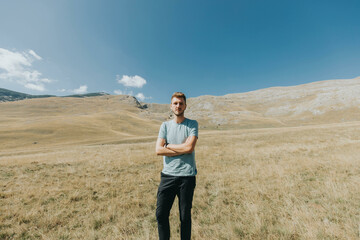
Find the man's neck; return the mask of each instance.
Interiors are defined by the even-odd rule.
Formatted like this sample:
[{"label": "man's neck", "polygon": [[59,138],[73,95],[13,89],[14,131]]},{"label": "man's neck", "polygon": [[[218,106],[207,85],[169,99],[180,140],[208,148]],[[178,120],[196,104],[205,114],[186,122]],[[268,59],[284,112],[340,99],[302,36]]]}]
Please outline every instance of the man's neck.
[{"label": "man's neck", "polygon": [[178,124],[182,123],[185,119],[184,115],[178,116],[175,115],[174,119],[174,123],[175,122]]}]

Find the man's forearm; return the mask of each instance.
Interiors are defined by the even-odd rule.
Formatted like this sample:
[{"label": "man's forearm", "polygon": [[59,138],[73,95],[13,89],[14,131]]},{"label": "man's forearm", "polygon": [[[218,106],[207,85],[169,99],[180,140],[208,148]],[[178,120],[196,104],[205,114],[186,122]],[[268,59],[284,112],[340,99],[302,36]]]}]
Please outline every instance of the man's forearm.
[{"label": "man's forearm", "polygon": [[166,148],[171,150],[180,154],[185,154],[190,153],[192,152],[192,148],[191,145],[187,144],[188,143],[184,143],[182,144],[168,144],[166,147]]},{"label": "man's forearm", "polygon": [[177,156],[182,154],[184,153],[180,153],[168,148],[162,147],[158,147],[157,150],[157,155],[166,156]]}]

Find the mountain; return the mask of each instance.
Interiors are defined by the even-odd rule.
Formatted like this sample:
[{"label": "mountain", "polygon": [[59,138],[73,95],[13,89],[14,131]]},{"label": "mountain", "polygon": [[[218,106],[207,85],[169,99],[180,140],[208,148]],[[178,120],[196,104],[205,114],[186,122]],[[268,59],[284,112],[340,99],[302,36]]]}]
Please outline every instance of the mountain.
[{"label": "mountain", "polygon": [[90,97],[94,97],[99,96],[110,95],[107,93],[103,92],[100,92],[96,93],[92,93],[82,94],[78,94],[63,96],[61,97],[75,97],[79,98]]},{"label": "mountain", "polygon": [[[284,87],[273,87],[249,92],[229,94],[222,96],[215,96],[207,95],[187,99],[187,105],[186,116],[199,121],[201,127],[210,129],[217,128],[226,129],[294,126],[351,121],[356,121],[360,120],[360,77],[352,79],[328,80],[294,86]],[[164,118],[171,118],[171,113],[168,104],[147,104],[148,111],[141,113],[145,116],[152,118],[159,118],[160,115]]]},{"label": "mountain", "polygon": [[[112,95],[100,94],[96,96],[54,97],[28,99],[10,102],[0,102],[0,150],[24,148],[34,149],[34,145],[41,146],[45,145],[56,146],[62,146],[68,144],[91,144],[142,141],[153,141],[157,134],[161,122],[170,119],[172,115],[168,104],[141,103],[134,97],[126,95]],[[305,125],[317,125],[356,121],[360,121],[360,77],[352,79],[334,80],[323,81],[288,87],[275,87],[243,93],[228,94],[223,96],[201,96],[187,99],[186,117],[197,120],[201,129],[226,129],[230,130],[254,128],[260,129],[262,128],[297,127]],[[16,99],[16,94],[10,91],[12,97]],[[25,96],[20,94],[17,98]]]},{"label": "mountain", "polygon": [[1,88],[0,89],[0,102],[15,101],[26,99],[37,98],[41,98],[54,97],[51,95],[34,95],[26,94]]},{"label": "mountain", "polygon": [[[0,102],[17,101],[27,99],[39,98],[43,98],[56,97],[55,95],[32,95],[18,92],[0,88]],[[75,97],[79,98],[90,97],[98,96],[109,95],[109,94],[102,92],[97,93],[77,94],[65,96],[62,97]]]},{"label": "mountain", "polygon": [[310,83],[296,86],[284,87],[274,87],[243,93],[238,93],[221,96],[202,96],[194,98],[190,98],[188,102],[187,116],[203,122],[203,124],[212,126],[243,127],[271,127],[292,126],[349,121],[356,121],[360,120],[360,77],[352,79],[330,80]]}]

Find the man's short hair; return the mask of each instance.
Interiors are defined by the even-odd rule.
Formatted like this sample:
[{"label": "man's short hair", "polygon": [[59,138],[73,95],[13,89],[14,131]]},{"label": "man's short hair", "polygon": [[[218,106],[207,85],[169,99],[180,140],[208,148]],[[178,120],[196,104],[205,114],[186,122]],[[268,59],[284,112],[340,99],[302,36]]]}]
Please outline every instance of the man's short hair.
[{"label": "man's short hair", "polygon": [[184,93],[180,92],[176,92],[172,95],[171,100],[171,102],[174,97],[179,98],[183,98],[186,105],[186,97]]}]

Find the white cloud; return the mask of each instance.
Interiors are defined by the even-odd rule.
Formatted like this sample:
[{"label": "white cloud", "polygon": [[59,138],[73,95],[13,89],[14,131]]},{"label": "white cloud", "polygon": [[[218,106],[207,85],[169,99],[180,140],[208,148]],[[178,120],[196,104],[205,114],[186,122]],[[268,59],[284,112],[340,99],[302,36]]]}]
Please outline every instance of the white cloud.
[{"label": "white cloud", "polygon": [[114,90],[114,93],[118,95],[128,95],[133,96],[133,91],[126,91],[118,90]]},{"label": "white cloud", "polygon": [[46,78],[42,78],[42,73],[31,68],[33,60],[41,60],[43,59],[32,50],[29,50],[28,53],[24,52],[13,52],[6,49],[0,48],[0,80],[10,81],[14,81],[22,85],[27,88],[34,90],[41,91],[45,91],[45,87],[44,83],[49,83],[53,81]]},{"label": "white cloud", "polygon": [[46,83],[50,83],[54,81],[46,78],[44,78],[40,80],[42,80],[42,82]]},{"label": "white cloud", "polygon": [[72,90],[72,92],[74,92],[76,94],[83,94],[87,93],[87,87],[88,89],[87,85],[83,85],[81,86],[77,89]]},{"label": "white cloud", "polygon": [[29,54],[30,54],[38,60],[42,60],[42,57],[41,57],[34,52],[36,51],[30,50],[29,49]]},{"label": "white cloud", "polygon": [[138,75],[132,76],[123,75],[120,79],[120,75],[118,75],[117,74],[116,79],[118,82],[126,87],[131,87],[140,88],[146,84],[146,80]]},{"label": "white cloud", "polygon": [[138,93],[136,96],[136,98],[142,101],[144,101],[146,98],[143,93]]},{"label": "white cloud", "polygon": [[136,93],[138,94],[134,95],[133,91],[128,91],[118,90],[114,90],[114,93],[118,95],[126,95],[135,96],[138,100],[143,101],[146,99],[150,99],[153,97],[147,97],[142,93]]},{"label": "white cloud", "polygon": [[45,91],[45,88],[43,84],[39,84],[27,83],[25,86],[26,88],[39,91]]},{"label": "white cloud", "polygon": [[117,95],[123,95],[123,91],[119,90],[114,90],[114,93]]},{"label": "white cloud", "polygon": [[31,62],[27,59],[25,54],[18,53],[16,52],[12,52],[2,48],[0,48],[0,68],[8,72],[13,72],[23,67],[22,66],[22,65],[29,66],[31,66]]}]

